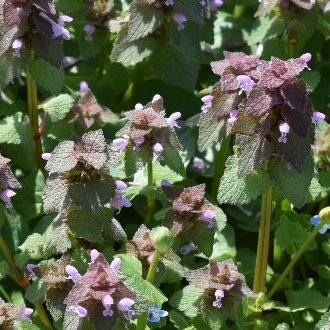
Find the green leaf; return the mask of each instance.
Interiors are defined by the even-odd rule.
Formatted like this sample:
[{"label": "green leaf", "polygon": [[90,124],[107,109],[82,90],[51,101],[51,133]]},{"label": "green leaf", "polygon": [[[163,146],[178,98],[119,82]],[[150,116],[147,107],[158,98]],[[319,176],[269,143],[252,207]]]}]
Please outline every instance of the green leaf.
[{"label": "green leaf", "polygon": [[134,0],[129,9],[130,15],[128,26],[127,41],[133,41],[144,37],[153,32],[157,29],[163,24],[165,17],[164,11],[157,8],[152,4],[148,4],[140,3]]},{"label": "green leaf", "polygon": [[41,280],[37,279],[36,279],[25,292],[25,298],[29,301],[33,303],[34,302],[44,302],[45,300],[45,294],[49,287],[49,285]]},{"label": "green leaf", "polygon": [[254,172],[260,168],[270,157],[272,152],[272,148],[270,142],[266,139],[261,136],[256,135],[252,136],[237,135],[236,140],[238,163],[238,172],[239,176],[246,176]]},{"label": "green leaf", "polygon": [[68,295],[69,291],[68,289],[64,289],[54,288],[51,287],[47,290],[46,295],[46,301],[47,309],[50,313],[55,322],[56,322],[61,319],[64,315],[65,310],[66,306],[63,302],[67,295]]},{"label": "green leaf", "polygon": [[317,179],[318,178],[312,178],[311,184],[310,184],[306,198],[306,203],[320,202],[318,201],[320,201],[328,195],[329,189],[323,187]]},{"label": "green leaf", "polygon": [[326,265],[318,265],[317,268],[317,273],[322,277],[329,280],[330,278],[330,267]]},{"label": "green leaf", "polygon": [[142,265],[140,261],[140,260],[135,257],[128,254],[119,254],[114,257],[119,257],[122,261],[121,265],[120,266],[120,272],[124,274],[124,275],[128,277],[133,276],[142,276]]},{"label": "green leaf", "polygon": [[100,242],[102,239],[102,232],[105,226],[110,226],[110,222],[112,217],[112,212],[108,209],[104,209],[103,211],[98,213],[85,211],[86,210],[74,210],[69,213],[67,222],[73,232],[79,237],[81,237],[90,242]]},{"label": "green leaf", "polygon": [[[26,66],[28,59],[28,52],[23,50],[22,52],[21,50],[21,56],[18,58],[12,56],[12,49],[10,46],[10,49],[0,56],[0,90],[4,89],[4,88],[18,76],[19,76],[21,70]],[[2,39],[1,42],[2,44]]]},{"label": "green leaf", "polygon": [[289,290],[286,294],[288,302],[288,306],[289,306],[292,312],[294,312],[308,309],[312,309],[318,312],[324,313],[328,309],[330,302],[330,297],[325,297],[318,291],[309,288],[305,288],[298,291]]},{"label": "green leaf", "polygon": [[289,247],[291,247],[290,253],[294,253],[294,248],[293,250],[291,244],[295,243],[298,246],[304,242],[308,235],[308,231],[297,221],[291,221],[283,214],[280,219],[280,223],[278,228],[275,233],[276,241],[281,250],[285,250]]},{"label": "green leaf", "polygon": [[252,200],[256,198],[263,193],[266,192],[269,186],[269,181],[267,176],[264,170],[260,170],[246,177],[239,176],[238,171],[238,163],[237,154],[228,158],[226,162],[226,168],[223,176],[220,183],[218,194],[218,200],[220,204],[224,203],[237,205],[246,204]]},{"label": "green leaf", "polygon": [[218,207],[214,205],[212,205],[212,207],[215,213],[215,219],[214,219],[216,231],[218,233],[222,231],[225,227],[227,222],[227,218],[225,213]]},{"label": "green leaf", "polygon": [[171,306],[183,312],[188,317],[193,317],[197,315],[200,309],[199,305],[200,303],[200,298],[202,294],[202,289],[197,288],[190,285],[188,285],[181,290],[176,292],[170,299],[169,302]]},{"label": "green leaf", "polygon": [[61,94],[57,96],[49,98],[42,103],[41,103],[39,107],[44,109],[47,113],[47,114],[51,121],[53,123],[65,118],[66,114],[69,112],[72,107],[74,103],[74,99],[68,94]]},{"label": "green leaf", "polygon": [[173,7],[176,12],[179,12],[184,13],[187,18],[188,21],[193,21],[193,22],[201,24],[203,21],[202,7],[201,7],[199,2],[197,1],[183,0],[176,0],[178,1],[174,1],[174,3]]},{"label": "green leaf", "polygon": [[[323,314],[320,320],[316,325],[314,329],[315,330],[326,330],[326,328],[329,324],[330,314],[330,312],[325,312],[327,313]],[[329,6],[329,3],[328,4]]]},{"label": "green leaf", "polygon": [[56,95],[61,92],[64,80],[64,76],[63,69],[59,69],[55,67],[49,63],[40,58],[38,58],[29,63],[29,67],[28,68],[31,75],[38,85],[51,93],[51,94]]},{"label": "green leaf", "polygon": [[190,90],[194,89],[197,80],[198,72],[198,64],[196,60],[188,56],[183,50],[178,47],[168,44],[162,44],[155,50],[150,59],[152,69],[158,78],[162,80],[168,84],[180,87],[184,89]]},{"label": "green leaf", "polygon": [[28,236],[28,237],[23,244],[19,246],[20,251],[21,249],[22,254],[26,254],[32,258],[34,258],[38,259],[42,257],[42,251],[44,244],[44,239],[41,235],[37,233],[33,233],[32,235]]},{"label": "green leaf", "polygon": [[185,178],[185,168],[181,157],[179,151],[167,145],[164,145],[164,148],[162,154],[164,158],[165,159],[159,163],[163,166],[167,165],[171,170]]},{"label": "green leaf", "polygon": [[314,168],[312,157],[309,157],[305,160],[303,172],[301,173],[294,170],[289,171],[285,163],[282,159],[278,158],[274,158],[269,161],[268,165],[268,169],[269,177],[272,182],[283,194],[287,198],[297,207],[301,207],[305,204],[307,192],[311,182],[313,176]]},{"label": "green leaf", "polygon": [[206,257],[210,257],[211,256],[213,251],[214,237],[214,231],[206,226],[204,225],[198,227],[197,234],[195,231],[193,234],[191,238],[193,242],[197,247],[199,251],[203,253]]},{"label": "green leaf", "polygon": [[215,118],[212,109],[206,113],[201,115],[198,125],[199,129],[198,142],[198,148],[200,151],[204,151],[213,146],[216,142],[221,142],[224,137],[225,139],[226,133],[226,122],[225,118],[219,119]]},{"label": "green leaf", "polygon": [[189,326],[189,324],[187,320],[185,318],[181,313],[177,312],[174,310],[173,310],[169,312],[169,316],[172,323],[174,324],[175,328],[179,329],[183,329]]},{"label": "green leaf", "polygon": [[63,329],[70,330],[77,330],[80,328],[81,324],[81,318],[75,313],[71,313],[65,312],[64,320],[63,325]]},{"label": "green leaf", "polygon": [[17,144],[21,144],[32,143],[33,135],[33,131],[30,125],[26,123],[24,117],[22,113],[16,113],[14,116],[7,117],[0,122],[0,143]]},{"label": "green leaf", "polygon": [[105,31],[98,29],[93,33],[93,40],[91,41],[87,41],[85,40],[86,34],[82,31],[80,32],[82,32],[79,39],[79,46],[80,54],[83,59],[87,59],[93,57],[94,57],[99,54],[104,46],[106,38],[106,31]]},{"label": "green leaf", "polygon": [[265,16],[257,18],[254,23],[252,29],[250,36],[248,40],[248,45],[256,44],[279,35],[284,31],[285,25],[282,15],[279,15],[274,12],[272,12]]}]

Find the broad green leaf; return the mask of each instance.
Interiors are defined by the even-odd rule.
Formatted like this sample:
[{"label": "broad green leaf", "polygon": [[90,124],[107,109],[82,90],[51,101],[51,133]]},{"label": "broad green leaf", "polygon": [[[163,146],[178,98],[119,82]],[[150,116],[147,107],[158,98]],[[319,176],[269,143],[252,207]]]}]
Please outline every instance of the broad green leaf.
[{"label": "broad green leaf", "polygon": [[29,63],[29,68],[28,66],[29,71],[33,78],[39,86],[43,88],[55,96],[61,92],[64,80],[64,76],[63,69],[59,69],[55,67],[49,63],[40,58],[38,58]]},{"label": "broad green leaf", "polygon": [[190,90],[194,89],[196,82],[198,74],[198,65],[197,61],[187,55],[183,50],[178,47],[168,44],[162,44],[154,51],[150,59],[151,66],[153,71],[157,77],[167,83],[167,84],[177,86],[184,89]]},{"label": "broad green leaf", "polygon": [[4,118],[0,123],[0,143],[17,144],[23,144],[32,143],[33,135],[33,131],[30,125],[26,121],[22,113],[16,113],[15,115],[8,117]]},{"label": "broad green leaf", "polygon": [[307,192],[312,180],[314,170],[314,166],[312,158],[308,157],[305,161],[303,173],[299,173],[294,170],[289,171],[285,163],[282,159],[276,158],[271,159],[268,164],[268,169],[269,177],[272,182],[283,194],[287,198],[297,207],[301,207],[305,204]]},{"label": "broad green leaf", "polygon": [[318,265],[317,268],[317,273],[322,277],[329,280],[330,278],[330,267],[326,265]]},{"label": "broad green leaf", "polygon": [[317,178],[312,178],[311,183],[308,189],[308,192],[306,198],[306,203],[309,203],[316,202],[320,201],[328,195],[329,191],[330,190],[326,188],[321,185]]},{"label": "broad green leaf", "polygon": [[52,123],[56,122],[64,118],[68,112],[69,112],[72,107],[74,103],[74,101],[73,97],[68,94],[61,94],[57,96],[49,98],[42,103],[41,103],[39,107],[44,109],[45,110]]},{"label": "broad green leaf", "polygon": [[235,155],[228,158],[226,162],[226,168],[223,176],[220,183],[218,194],[218,200],[220,204],[224,203],[237,205],[246,204],[252,200],[256,198],[267,190],[269,186],[269,181],[267,176],[264,170],[260,170],[246,177],[239,176],[238,171],[238,160],[236,155]]},{"label": "broad green leaf", "polygon": [[324,297],[320,292],[313,289],[305,288],[297,291],[291,290],[286,293],[288,302],[288,306],[289,306],[292,312],[300,311],[308,309],[312,309],[319,312],[326,312],[330,304],[330,297]]},{"label": "broad green leaf", "polygon": [[47,289],[48,291],[49,286],[48,284],[43,282],[42,280],[36,279],[30,286],[26,291],[25,296],[26,299],[31,302],[44,302],[45,300],[45,296]]},{"label": "broad green leaf", "polygon": [[139,260],[135,257],[128,254],[120,254],[115,256],[115,257],[119,257],[122,261],[121,265],[120,266],[120,272],[124,274],[124,275],[128,277],[133,276],[142,276],[142,265],[140,260]]},{"label": "broad green leaf", "polygon": [[164,11],[157,8],[153,5],[142,3],[138,1],[134,1],[131,5],[129,10],[130,14],[128,26],[127,41],[133,41],[144,37],[153,32],[157,29],[163,24],[165,17]]},{"label": "broad green leaf", "polygon": [[167,166],[176,173],[182,176],[183,177],[185,177],[185,168],[181,157],[179,151],[175,149],[168,145],[164,145],[164,148],[162,154],[164,158],[165,159],[159,163],[163,166]]},{"label": "broad green leaf", "polygon": [[171,306],[183,312],[188,317],[193,317],[197,315],[200,309],[200,298],[202,293],[202,289],[196,288],[190,285],[189,285],[178,291],[170,298],[169,303]]},{"label": "broad green leaf", "polygon": [[169,316],[172,323],[174,324],[175,328],[179,329],[183,329],[189,326],[189,324],[188,322],[182,314],[174,310],[173,310],[169,312]]},{"label": "broad green leaf", "polygon": [[[327,313],[323,314],[320,320],[316,325],[314,329],[317,330],[326,330],[326,328],[329,324],[330,314],[330,312],[325,312]],[[329,3],[328,4],[329,6]]]},{"label": "broad green leaf", "polygon": [[10,269],[8,263],[6,261],[2,260],[1,262],[0,260],[0,280],[4,279],[10,271]]}]

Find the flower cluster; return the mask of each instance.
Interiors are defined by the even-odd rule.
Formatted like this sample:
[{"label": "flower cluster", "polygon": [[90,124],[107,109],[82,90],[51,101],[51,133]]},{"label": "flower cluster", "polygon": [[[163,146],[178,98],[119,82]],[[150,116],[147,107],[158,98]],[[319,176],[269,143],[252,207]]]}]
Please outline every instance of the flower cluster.
[{"label": "flower cluster", "polygon": [[65,141],[56,146],[50,155],[45,168],[50,173],[46,183],[43,197],[44,205],[45,212],[58,211],[65,209],[72,203],[87,210],[98,211],[115,196],[116,190],[115,180],[106,173],[105,165],[110,161],[110,154],[101,130],[87,132],[83,135],[81,140],[69,141]]},{"label": "flower cluster", "polygon": [[[155,250],[155,248],[152,242],[151,232],[145,225],[141,225],[134,235],[132,239],[127,243],[125,248],[128,253],[133,255],[143,262],[146,267],[151,264]],[[171,249],[164,253],[163,252],[163,257],[167,259],[175,261],[179,261],[180,259]]]},{"label": "flower cluster", "polygon": [[[264,157],[262,164],[273,155],[277,155],[285,161],[289,168],[293,168],[298,171],[302,171],[305,158],[310,154],[310,146],[313,142],[315,125],[325,117],[322,113],[314,111],[308,96],[308,87],[305,82],[297,77],[306,67],[311,58],[311,54],[307,53],[296,59],[291,59],[284,61],[274,57],[269,61],[260,60],[258,56],[249,56],[238,52],[234,53],[224,52],[224,60],[211,63],[213,72],[220,76],[220,81],[213,86],[211,94],[202,98],[204,104],[202,108],[203,113],[200,120],[200,134],[203,135],[203,123],[212,120],[222,121],[226,120],[231,133],[238,134],[236,142],[238,150],[243,149],[247,139],[251,137],[258,141]],[[299,146],[299,153],[291,152]],[[221,140],[225,135],[219,137]]]},{"label": "flower cluster", "polygon": [[173,202],[173,208],[165,215],[165,222],[172,230],[175,235],[176,235],[188,228],[193,229],[194,226],[207,224],[209,228],[214,228],[214,222],[215,214],[211,205],[204,196],[205,184],[201,184],[193,187],[187,188],[162,185],[163,192],[168,199]]},{"label": "flower cluster", "polygon": [[8,165],[8,163],[11,161],[7,158],[3,157],[0,155],[0,199],[5,203],[5,207],[8,208],[12,208],[12,203],[10,198],[17,194],[11,189],[14,189],[21,188],[21,184],[16,179]]},{"label": "flower cluster", "polygon": [[150,103],[144,106],[140,103],[136,104],[134,110],[126,112],[124,116],[128,119],[128,123],[116,134],[119,137],[113,141],[114,148],[117,152],[121,152],[129,150],[138,153],[143,150],[150,153],[152,151],[157,161],[165,160],[162,154],[165,147],[173,148],[177,150],[182,148],[181,147],[174,129],[177,125],[177,121],[181,116],[180,112],[175,112],[167,118],[165,118],[165,111],[163,107],[163,98],[159,95],[155,95]]},{"label": "flower cluster", "polygon": [[113,326],[119,318],[125,320],[131,319],[136,315],[133,306],[135,303],[135,294],[127,288],[123,282],[124,277],[120,274],[119,269],[121,262],[120,258],[115,258],[111,264],[108,263],[103,255],[96,250],[91,250],[91,262],[85,274],[81,276],[76,268],[72,266],[66,266],[66,271],[74,283],[74,285],[65,299],[63,304],[67,304],[66,313],[76,313],[80,318],[88,317],[96,327],[106,326]]},{"label": "flower cluster", "polygon": [[[62,65],[62,58],[61,53],[57,50],[62,39],[70,39],[70,34],[65,24],[71,22],[72,18],[66,15],[60,15],[55,6],[53,0],[37,1],[35,0],[25,1],[7,0],[3,13],[3,18],[4,28],[0,35],[11,40],[11,44],[3,43],[0,52],[1,54],[8,50],[12,52],[12,56],[16,59],[23,57],[27,59],[30,48],[31,47],[36,54],[58,67]],[[9,45],[11,49],[7,48]]]},{"label": "flower cluster", "polygon": [[80,98],[73,107],[72,110],[74,114],[74,120],[78,120],[87,130],[96,122],[105,123],[109,123],[114,121],[118,119],[116,115],[108,109],[99,104],[96,99],[92,92],[88,87],[87,83],[83,81],[80,84],[81,97]]},{"label": "flower cluster", "polygon": [[217,309],[223,308],[231,310],[232,306],[231,298],[238,296],[241,297],[253,298],[256,296],[247,285],[242,274],[238,272],[237,268],[232,260],[226,260],[222,262],[217,262],[213,260],[209,260],[209,265],[198,269],[186,272],[185,275],[191,286],[202,289],[201,304],[202,309],[214,308]]},{"label": "flower cluster", "polygon": [[20,328],[20,326],[17,321],[28,321],[29,323],[33,323],[32,322],[29,318],[29,316],[33,313],[33,309],[25,307],[19,307],[15,305],[10,303],[5,303],[0,297],[0,322],[1,328],[5,329],[12,330]]}]

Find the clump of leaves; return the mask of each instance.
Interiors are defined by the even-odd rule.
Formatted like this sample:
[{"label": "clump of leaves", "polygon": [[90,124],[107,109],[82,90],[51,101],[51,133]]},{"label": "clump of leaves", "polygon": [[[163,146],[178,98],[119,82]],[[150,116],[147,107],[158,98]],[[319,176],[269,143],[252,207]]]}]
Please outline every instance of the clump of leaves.
[{"label": "clump of leaves", "polygon": [[104,138],[102,130],[89,132],[84,134],[81,139],[61,142],[53,151],[46,165],[49,175],[47,179],[43,196],[45,212],[60,211],[67,208],[72,203],[81,208],[91,211],[100,211],[106,203],[109,203],[111,198],[115,197],[116,192],[114,179],[106,174],[105,166],[109,162],[111,157]]},{"label": "clump of leaves", "polygon": [[[190,240],[203,252],[208,256],[210,253],[208,246],[211,245],[211,253],[214,239],[214,228],[216,224],[217,230],[223,229],[224,222],[219,225],[219,216],[216,212],[221,212],[221,210],[212,205],[205,197],[205,184],[201,184],[196,186],[186,188],[167,185],[162,185],[163,192],[168,199],[173,203],[172,208],[168,210],[164,217],[164,224],[169,227],[174,235],[184,234]],[[225,215],[223,220],[225,223]],[[206,239],[208,243],[206,245]]]},{"label": "clump of leaves", "polygon": [[72,108],[74,115],[74,120],[79,121],[84,128],[88,129],[96,122],[104,124],[105,123],[115,122],[118,118],[115,114],[105,107],[99,104],[96,98],[90,89],[86,89],[88,90],[82,92],[82,94],[80,98]]},{"label": "clump of leaves", "polygon": [[265,0],[261,0],[260,3],[259,7],[255,15],[256,16],[262,16],[272,11],[275,7],[280,5],[284,8],[288,8],[291,7],[296,8],[298,7],[307,10],[311,10],[316,1],[312,0]]},{"label": "clump of leaves", "polygon": [[11,197],[13,197],[16,193],[11,189],[16,189],[22,187],[15,177],[8,165],[9,161],[11,160],[0,155],[0,199],[5,203],[5,207],[8,208],[12,208]]},{"label": "clump of leaves", "polygon": [[[75,313],[82,317],[88,317],[96,328],[108,326],[109,327],[114,326],[118,319],[128,320],[134,316],[135,314],[131,307],[134,303],[135,294],[127,288],[123,281],[125,277],[118,272],[118,268],[120,264],[113,263],[110,265],[105,258],[103,254],[99,253],[94,249],[91,254],[92,260],[85,274],[80,276],[74,280],[75,284],[63,302],[68,306],[65,314]],[[78,273],[74,272],[75,276]]]},{"label": "clump of leaves", "polygon": [[185,276],[189,282],[190,286],[200,289],[199,294],[199,308],[204,315],[213,314],[224,322],[226,318],[233,314],[236,308],[242,304],[242,297],[253,298],[256,296],[253,292],[247,285],[242,274],[238,270],[232,260],[226,260],[222,262],[217,262],[213,260],[209,260],[209,265],[198,269],[186,272]]}]

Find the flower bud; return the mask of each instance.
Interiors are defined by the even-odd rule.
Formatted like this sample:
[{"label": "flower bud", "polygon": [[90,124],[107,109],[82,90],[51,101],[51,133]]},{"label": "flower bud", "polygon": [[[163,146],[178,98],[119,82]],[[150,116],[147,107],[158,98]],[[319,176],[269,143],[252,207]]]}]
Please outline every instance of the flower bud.
[{"label": "flower bud", "polygon": [[159,252],[164,253],[170,249],[173,243],[174,239],[172,232],[167,228],[163,226],[162,227],[158,227],[154,228],[151,232],[151,239],[154,246],[156,250],[161,251]]},{"label": "flower bud", "polygon": [[320,211],[319,216],[322,222],[326,224],[330,224],[330,206],[324,208]]}]

